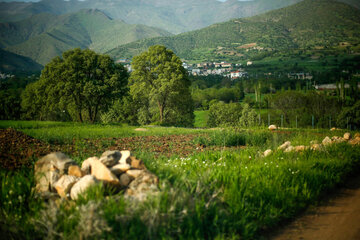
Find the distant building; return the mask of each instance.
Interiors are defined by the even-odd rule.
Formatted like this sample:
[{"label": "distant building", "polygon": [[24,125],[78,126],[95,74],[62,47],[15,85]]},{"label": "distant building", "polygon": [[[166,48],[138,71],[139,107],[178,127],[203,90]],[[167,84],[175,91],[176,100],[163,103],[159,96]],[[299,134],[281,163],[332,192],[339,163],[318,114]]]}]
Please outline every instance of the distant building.
[{"label": "distant building", "polygon": [[232,71],[230,74],[231,79],[235,79],[240,78],[247,76],[247,72],[239,71]]},{"label": "distant building", "polygon": [[[339,83],[338,87],[335,85],[337,84],[322,84],[320,85],[315,85],[315,89],[317,90],[324,91],[329,90],[327,91],[336,90],[338,88],[341,88],[341,86]],[[350,85],[346,83],[345,85],[344,83],[344,88],[346,89],[350,88]],[[358,87],[360,90],[360,84],[359,82]]]},{"label": "distant building", "polygon": [[125,64],[130,63],[130,60],[128,59],[119,59],[115,62],[118,63]]},{"label": "distant building", "polygon": [[299,72],[301,73],[288,73],[288,78],[293,79],[311,80],[313,79],[313,76],[309,73]]}]

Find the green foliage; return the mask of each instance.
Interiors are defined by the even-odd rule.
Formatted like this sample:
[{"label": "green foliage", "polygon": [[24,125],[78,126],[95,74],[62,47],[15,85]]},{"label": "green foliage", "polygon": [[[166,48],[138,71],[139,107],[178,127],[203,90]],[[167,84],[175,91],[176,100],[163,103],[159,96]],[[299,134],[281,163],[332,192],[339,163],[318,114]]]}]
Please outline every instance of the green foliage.
[{"label": "green foliage", "polygon": [[131,94],[140,109],[138,117],[140,123],[148,123],[151,121],[159,121],[160,124],[184,126],[192,126],[194,121],[193,104],[189,89],[190,85],[186,70],[182,66],[182,61],[171,51],[162,46],[152,46],[145,52],[133,59],[132,65],[133,71],[130,77],[129,85]]},{"label": "green foliage", "polygon": [[297,91],[283,91],[285,92],[280,92],[273,95],[269,98],[270,104],[274,111],[280,111],[284,118],[284,123],[289,124],[291,119],[299,118],[298,126],[311,126],[312,122],[312,115],[315,121],[314,124],[319,127],[329,127],[329,117],[333,116],[333,120],[337,116],[339,111],[341,111],[341,106],[337,99],[333,97],[329,97],[324,93],[314,91],[310,91],[306,93],[301,92]]},{"label": "green foliage", "polygon": [[337,126],[343,128],[350,128],[360,129],[360,101],[358,101],[352,106],[343,108],[339,115],[337,117]]},{"label": "green foliage", "polygon": [[5,72],[37,72],[41,70],[42,66],[30,58],[29,58],[19,55],[12,53],[3,49],[0,49],[0,71],[4,73]]},{"label": "green foliage", "polygon": [[240,119],[239,120],[239,126],[245,128],[249,127],[253,127],[257,125],[257,117],[258,115],[254,109],[250,108],[251,107],[247,104],[244,104],[243,107]]},{"label": "green foliage", "polygon": [[73,120],[96,122],[99,111],[104,110],[115,100],[119,99],[127,92],[126,88],[128,75],[126,70],[121,65],[115,64],[113,60],[108,56],[104,55],[99,55],[90,50],[85,50],[75,49],[63,53],[63,58],[56,57],[50,63],[46,65],[41,75],[40,80],[27,86],[22,97],[22,106],[27,118],[37,118],[43,120],[47,119],[52,120],[59,119],[64,120],[63,115],[70,115]]},{"label": "green foliage", "polygon": [[231,103],[227,104],[223,102],[219,102],[212,104],[209,109],[209,114],[208,121],[207,123],[208,127],[225,127],[223,126],[233,127],[238,126],[240,117],[241,117],[242,107],[239,103]]},{"label": "green foliage", "polygon": [[21,113],[21,98],[20,98],[22,90],[20,89],[10,89],[6,90],[0,90],[0,119],[5,119],[3,120],[12,119],[20,119]]},{"label": "green foliage", "polygon": [[209,103],[213,100],[221,101],[226,103],[235,102],[239,102],[244,96],[243,92],[240,89],[236,87],[229,88],[227,87],[217,89],[217,88],[196,89],[192,89],[192,97],[194,101],[195,108],[197,109],[201,109],[207,110],[209,107]]}]

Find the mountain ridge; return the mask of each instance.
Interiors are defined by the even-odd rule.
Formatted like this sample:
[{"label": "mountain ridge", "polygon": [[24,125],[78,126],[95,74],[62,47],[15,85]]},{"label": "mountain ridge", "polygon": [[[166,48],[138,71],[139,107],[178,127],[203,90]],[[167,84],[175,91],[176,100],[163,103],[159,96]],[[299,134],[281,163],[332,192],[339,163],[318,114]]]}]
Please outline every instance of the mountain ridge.
[{"label": "mountain ridge", "polygon": [[[249,18],[234,19],[227,22],[215,24],[203,29],[168,37],[157,38],[139,41],[120,46],[106,53],[116,58],[125,57],[130,58],[147,49],[149,46],[157,44],[165,45],[175,51],[181,58],[188,59],[201,59],[202,54],[204,59],[216,59],[220,60],[224,57],[230,56],[233,59],[238,60],[244,57],[250,58],[256,54],[269,54],[277,50],[304,48],[331,47],[342,42],[348,41],[353,44],[357,44],[360,40],[360,10],[354,8],[346,4],[335,1],[327,0],[306,0],[294,5]],[[253,44],[252,48],[242,47],[247,44]]]},{"label": "mountain ridge", "polygon": [[0,46],[6,50],[20,55],[28,57],[43,65],[50,61],[54,57],[69,49],[77,47],[84,48],[89,48],[99,52],[104,52],[122,44],[145,38],[160,36],[167,36],[171,34],[163,30],[142,25],[136,25],[128,24],[121,20],[113,20],[108,15],[97,9],[83,9],[77,12],[61,15],[54,15],[46,13],[42,13],[21,21],[12,23],[0,23]]}]

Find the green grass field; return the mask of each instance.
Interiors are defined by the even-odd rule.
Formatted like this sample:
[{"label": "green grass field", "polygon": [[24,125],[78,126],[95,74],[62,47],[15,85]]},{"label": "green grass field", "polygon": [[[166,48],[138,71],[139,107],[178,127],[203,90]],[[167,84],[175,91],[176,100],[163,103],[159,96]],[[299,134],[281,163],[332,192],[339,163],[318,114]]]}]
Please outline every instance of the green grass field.
[{"label": "green grass field", "polygon": [[[307,150],[303,152],[284,153],[275,149],[288,139],[294,145],[309,145],[310,141],[315,140],[320,142],[326,136],[342,135],[344,131],[311,130],[305,129],[270,132],[266,129],[221,129],[213,131],[205,130],[144,127],[150,130],[146,132],[135,132],[133,127],[125,126],[110,126],[47,122],[10,122],[0,121],[0,128],[13,127],[34,137],[50,142],[58,142],[69,143],[69,139],[76,138],[80,139],[91,138],[124,137],[140,134],[161,136],[171,134],[200,134],[194,140],[194,144],[214,145],[224,147],[221,151],[206,151],[183,157],[174,156],[170,157],[160,156],[156,157],[149,151],[136,150],[136,157],[143,160],[148,168],[159,177],[161,193],[142,202],[132,202],[125,199],[121,193],[109,197],[102,187],[91,188],[87,196],[74,202],[64,201],[57,202],[57,206],[49,206],[36,198],[32,189],[34,182],[32,169],[22,169],[14,171],[0,170],[0,226],[6,239],[17,238],[26,239],[43,238],[88,239],[244,239],[260,239],[281,223],[295,217],[311,204],[316,204],[319,199],[342,184],[346,179],[359,172],[360,162],[360,148],[344,143],[331,145],[322,151]],[[275,151],[272,155],[263,158],[261,153],[269,148]],[[198,111],[197,116],[203,117],[206,113]]]}]

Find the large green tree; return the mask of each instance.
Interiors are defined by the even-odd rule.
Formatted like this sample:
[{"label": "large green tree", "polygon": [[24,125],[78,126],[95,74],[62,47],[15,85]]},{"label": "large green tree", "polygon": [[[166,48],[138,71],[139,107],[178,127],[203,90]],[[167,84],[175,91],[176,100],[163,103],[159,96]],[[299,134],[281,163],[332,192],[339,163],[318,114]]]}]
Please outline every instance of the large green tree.
[{"label": "large green tree", "polygon": [[138,115],[140,123],[145,123],[151,121],[158,121],[162,124],[166,124],[186,126],[192,126],[194,121],[193,104],[189,88],[191,84],[189,80],[187,72],[182,66],[181,60],[170,50],[162,46],[157,45],[151,47],[145,52],[133,58],[132,67],[133,71],[131,74],[129,82],[130,86],[130,92],[134,99],[139,105],[139,111]]},{"label": "large green tree", "polygon": [[28,117],[44,119],[50,119],[68,114],[74,120],[95,122],[100,110],[106,110],[113,101],[122,97],[127,92],[127,86],[128,74],[125,68],[121,65],[115,63],[108,55],[100,55],[89,49],[82,50],[78,48],[63,53],[62,58],[58,57],[54,58],[51,62],[46,65],[41,74],[39,81],[28,86],[23,94],[22,103],[23,108]]}]

